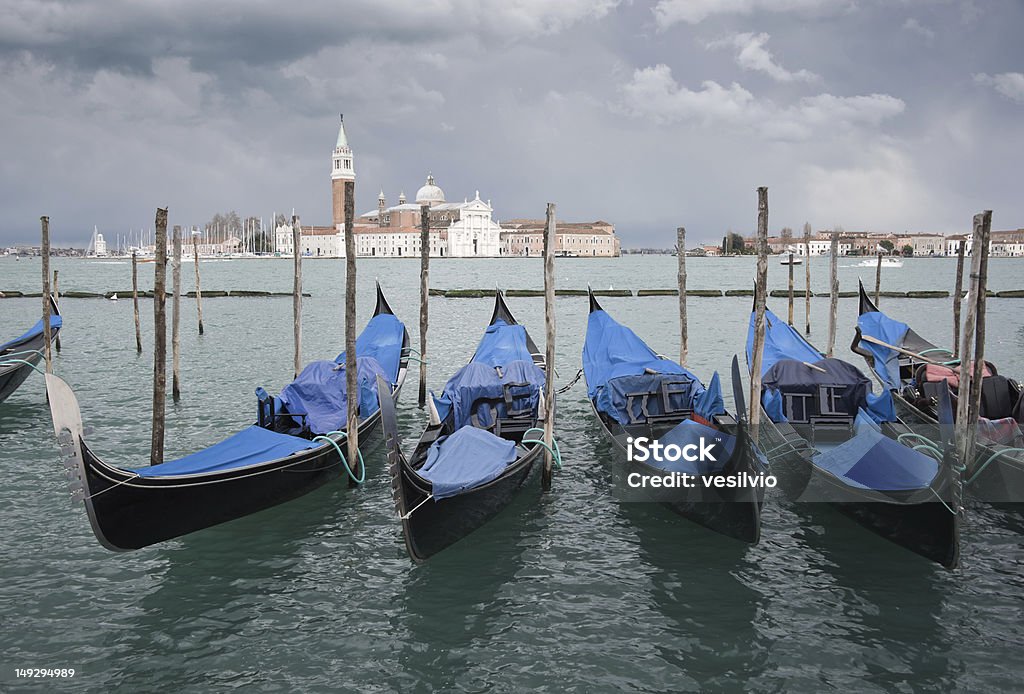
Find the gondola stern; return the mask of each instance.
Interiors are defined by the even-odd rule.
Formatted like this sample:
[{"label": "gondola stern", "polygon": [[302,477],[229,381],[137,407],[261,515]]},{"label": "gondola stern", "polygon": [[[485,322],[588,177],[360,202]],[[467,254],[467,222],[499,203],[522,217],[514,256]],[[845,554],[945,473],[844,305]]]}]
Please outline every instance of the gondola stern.
[{"label": "gondola stern", "polygon": [[499,319],[510,325],[518,324],[507,305],[504,299],[503,292],[497,288],[495,290],[495,306],[490,320],[488,325],[494,325]]},{"label": "gondola stern", "polygon": [[590,285],[588,283],[587,291],[588,289],[589,309],[590,313],[603,310],[596,298]]},{"label": "gondola stern", "polygon": [[858,288],[859,306],[858,315],[862,315],[866,313],[875,312],[879,310],[872,301],[868,295],[864,286],[862,280],[858,279]]},{"label": "gondola stern", "polygon": [[379,281],[375,280],[376,292],[376,304],[373,316],[384,314],[396,315],[388,303],[380,284]]}]

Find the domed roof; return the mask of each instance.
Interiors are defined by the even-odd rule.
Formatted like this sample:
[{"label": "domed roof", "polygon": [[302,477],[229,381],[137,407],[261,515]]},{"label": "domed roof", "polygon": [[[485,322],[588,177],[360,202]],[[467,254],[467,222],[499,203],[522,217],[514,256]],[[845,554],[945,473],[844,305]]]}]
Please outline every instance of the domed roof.
[{"label": "domed roof", "polygon": [[428,173],[425,185],[417,191],[415,200],[417,204],[425,204],[429,205],[446,202],[443,190],[435,184],[434,177]]}]

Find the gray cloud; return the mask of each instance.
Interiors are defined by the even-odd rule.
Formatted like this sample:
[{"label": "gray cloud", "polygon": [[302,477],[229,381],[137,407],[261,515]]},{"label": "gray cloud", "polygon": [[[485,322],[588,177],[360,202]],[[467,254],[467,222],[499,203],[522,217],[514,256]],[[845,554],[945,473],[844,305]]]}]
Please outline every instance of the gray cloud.
[{"label": "gray cloud", "polygon": [[[390,200],[415,190],[430,169],[453,200],[481,191],[502,218],[543,214],[545,201],[557,201],[562,219],[608,219],[618,225],[625,245],[670,245],[674,227],[685,223],[693,239],[719,239],[726,228],[750,230],[755,222],[754,187],[771,187],[772,227],[841,224],[847,228],[961,230],[979,206],[995,208],[998,226],[1024,226],[1024,204],[1016,191],[1014,163],[1024,157],[1024,130],[1014,89],[1024,57],[1015,29],[1024,23],[1024,7],[1012,0],[993,0],[981,14],[958,0],[907,0],[895,8],[880,0],[738,0],[677,2],[401,0],[297,3],[167,3],[11,0],[0,17],[0,139],[0,243],[35,240],[39,214],[51,215],[56,243],[82,245],[95,223],[110,235],[151,224],[155,206],[170,205],[172,223],[200,224],[224,209],[264,215],[294,207],[307,222],[325,223],[330,215],[329,159],[340,110],[344,112],[358,172],[357,207],[369,210],[382,186]],[[927,7],[927,29],[957,41],[909,41],[908,13]],[[715,38],[729,37],[727,50],[707,50]],[[981,166],[978,152],[998,152]]]}]

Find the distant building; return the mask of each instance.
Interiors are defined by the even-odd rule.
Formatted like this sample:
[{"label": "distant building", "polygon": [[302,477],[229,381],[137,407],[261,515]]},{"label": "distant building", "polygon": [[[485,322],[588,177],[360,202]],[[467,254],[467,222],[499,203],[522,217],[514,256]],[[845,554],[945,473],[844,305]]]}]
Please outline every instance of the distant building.
[{"label": "distant building", "polygon": [[[339,258],[345,257],[344,234],[341,230],[331,227],[310,225],[305,227],[299,223],[300,233],[301,254],[306,257]],[[289,224],[277,225],[275,232],[275,251],[285,255],[293,255],[293,227]]]},{"label": "distant building", "polygon": [[[621,253],[620,241],[615,234],[614,226],[604,220],[586,223],[556,222],[555,256],[576,257],[619,257]],[[535,219],[513,219],[501,224],[503,255],[528,257],[543,255],[545,220]]]},{"label": "distant building", "polygon": [[914,256],[924,257],[933,256],[940,256],[944,254],[946,250],[945,238],[942,234],[927,233],[904,236],[900,238],[900,244],[896,250],[901,250],[903,246],[908,245],[912,247]]}]

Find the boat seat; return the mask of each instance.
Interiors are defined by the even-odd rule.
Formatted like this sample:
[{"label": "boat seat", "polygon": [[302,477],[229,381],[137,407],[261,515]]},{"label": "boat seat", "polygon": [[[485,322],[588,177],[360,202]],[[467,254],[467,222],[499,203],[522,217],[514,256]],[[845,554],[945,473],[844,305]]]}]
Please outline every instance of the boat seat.
[{"label": "boat seat", "polygon": [[[630,424],[650,424],[666,421],[677,421],[691,416],[692,408],[681,405],[689,402],[692,385],[691,380],[661,378],[657,388],[652,390],[629,392],[625,393],[626,409]],[[660,412],[651,413],[651,404],[657,404]],[[635,410],[638,403],[639,413]]]},{"label": "boat seat", "polygon": [[1013,416],[1015,402],[1011,392],[1011,386],[1008,378],[997,375],[982,379],[982,386],[980,416],[994,420]]},{"label": "boat seat", "polygon": [[811,445],[841,442],[850,439],[854,434],[854,417],[810,417]]},{"label": "boat seat", "polygon": [[[258,387],[255,392],[258,400],[257,407],[257,426],[270,430],[286,433],[297,429],[300,433],[309,429],[306,423],[307,413],[289,412],[285,406],[277,410],[277,399],[269,395],[263,387]],[[297,418],[302,422],[297,428],[289,422]]]}]

